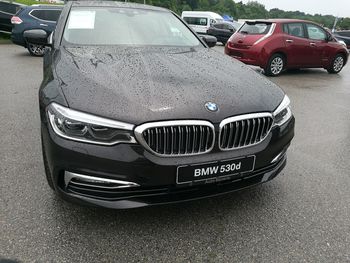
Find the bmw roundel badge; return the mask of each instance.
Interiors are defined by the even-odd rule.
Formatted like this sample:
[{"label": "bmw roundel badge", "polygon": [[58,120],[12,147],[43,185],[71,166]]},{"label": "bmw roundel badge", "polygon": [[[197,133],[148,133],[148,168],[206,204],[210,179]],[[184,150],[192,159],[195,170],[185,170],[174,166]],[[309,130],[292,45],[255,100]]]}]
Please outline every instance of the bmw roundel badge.
[{"label": "bmw roundel badge", "polygon": [[205,105],[205,107],[208,111],[213,112],[217,112],[218,110],[219,109],[217,104],[212,102],[207,102]]}]

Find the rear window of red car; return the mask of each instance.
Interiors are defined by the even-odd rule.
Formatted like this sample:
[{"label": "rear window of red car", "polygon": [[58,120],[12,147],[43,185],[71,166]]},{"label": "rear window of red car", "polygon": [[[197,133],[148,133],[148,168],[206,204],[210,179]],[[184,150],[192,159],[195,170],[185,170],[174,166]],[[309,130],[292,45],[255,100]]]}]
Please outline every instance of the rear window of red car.
[{"label": "rear window of red car", "polygon": [[264,35],[268,33],[272,25],[272,23],[258,22],[247,22],[241,27],[242,28],[238,31],[243,34],[254,35]]}]

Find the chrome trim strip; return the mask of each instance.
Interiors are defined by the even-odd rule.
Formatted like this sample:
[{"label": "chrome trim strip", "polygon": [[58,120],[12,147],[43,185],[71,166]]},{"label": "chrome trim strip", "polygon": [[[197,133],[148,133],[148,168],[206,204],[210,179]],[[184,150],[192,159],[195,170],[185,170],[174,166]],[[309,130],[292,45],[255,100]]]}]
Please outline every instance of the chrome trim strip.
[{"label": "chrome trim strip", "polygon": [[125,143],[136,144],[137,142],[135,138],[131,135],[130,141],[125,141],[103,142],[90,140],[81,138],[71,137],[66,135],[56,127],[54,119],[55,119],[55,114],[49,111],[51,107],[63,116],[70,119],[88,124],[103,126],[110,128],[120,129],[122,130],[133,131],[134,125],[113,120],[92,115],[67,108],[56,103],[51,103],[47,108],[47,115],[52,128],[57,135],[65,139],[73,141],[88,143],[92,144],[108,146],[112,146],[121,143]]},{"label": "chrome trim strip", "polygon": [[0,10],[0,14],[1,13],[8,15],[15,16],[15,14],[7,12]]},{"label": "chrome trim strip", "polygon": [[281,103],[280,104],[273,113],[274,116],[281,112],[284,109],[290,105],[290,100],[288,96],[286,95],[285,95]]},{"label": "chrome trim strip", "polygon": [[287,114],[284,119],[280,123],[276,123],[274,122],[273,126],[281,126],[287,122],[292,116],[293,115],[290,106],[290,100],[288,96],[286,95],[285,95],[282,101],[275,111],[273,112],[273,116],[275,116],[279,114],[282,111],[287,108]]},{"label": "chrome trim strip", "polygon": [[271,164],[272,164],[280,160],[282,156],[283,158],[284,154],[285,156],[286,150],[284,150],[278,154],[271,162]]},{"label": "chrome trim strip", "polygon": [[83,181],[84,181],[85,179],[88,184],[89,180],[92,184],[89,186],[94,187],[93,182],[90,181],[97,181],[96,182],[100,181],[102,183],[107,183],[118,184],[122,186],[114,187],[98,186],[94,186],[97,188],[116,189],[120,189],[134,187],[139,187],[140,185],[136,183],[132,182],[118,180],[112,179],[103,178],[91,176],[84,175],[65,171],[64,178],[65,186],[67,187],[71,180],[75,178],[77,178]]},{"label": "chrome trim strip", "polygon": [[[267,112],[265,113],[257,113],[241,115],[232,117],[225,119],[220,123],[219,128],[220,128],[219,135],[218,146],[221,151],[228,151],[241,149],[257,145],[264,141],[267,138],[271,131],[274,126],[274,118],[272,114]],[[221,147],[221,134],[222,130],[225,125],[239,121],[258,118],[262,118],[264,117],[270,117],[272,122],[272,124],[270,128],[267,132],[265,136],[259,140],[259,142],[239,147],[233,147],[228,149],[224,148]],[[258,134],[257,132],[256,137]]]},{"label": "chrome trim strip", "polygon": [[116,121],[111,119],[100,117],[90,114],[85,113],[68,108],[67,108],[56,103],[51,103],[49,106],[53,107],[56,111],[65,117],[69,118],[70,119],[88,124],[98,125],[101,126],[118,129],[126,130],[131,131],[134,129],[134,125],[122,122]]},{"label": "chrome trim strip", "polygon": [[[189,156],[200,155],[205,154],[209,152],[214,148],[215,140],[215,129],[213,124],[208,121],[198,120],[179,120],[175,121],[166,121],[147,123],[141,125],[136,127],[134,131],[134,134],[138,142],[148,151],[157,156],[162,157],[176,157]],[[160,154],[154,151],[150,148],[146,142],[143,137],[143,132],[148,129],[151,128],[158,128],[176,126],[205,126],[212,130],[213,134],[213,138],[211,146],[203,152],[198,153],[178,154]]]},{"label": "chrome trim strip", "polygon": [[271,117],[273,120],[273,116],[271,113],[265,112],[267,113],[257,113],[242,115],[231,117],[224,119],[220,124],[220,130],[227,124],[233,122],[250,119],[260,118],[265,117]]},{"label": "chrome trim strip", "polygon": [[255,45],[270,37],[270,35],[271,37],[276,27],[276,23],[272,23],[271,27],[268,33],[263,37],[256,41],[253,45]]}]

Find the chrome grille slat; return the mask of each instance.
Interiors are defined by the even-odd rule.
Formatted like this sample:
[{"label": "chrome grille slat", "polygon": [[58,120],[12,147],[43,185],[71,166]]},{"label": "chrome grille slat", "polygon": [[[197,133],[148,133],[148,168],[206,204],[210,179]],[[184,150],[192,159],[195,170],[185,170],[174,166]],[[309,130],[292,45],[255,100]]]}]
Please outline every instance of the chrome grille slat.
[{"label": "chrome grille slat", "polygon": [[264,136],[265,124],[266,120],[265,122],[265,118],[262,118],[262,122],[264,122],[262,124],[261,135],[259,139],[262,140],[260,139]]},{"label": "chrome grille slat", "polygon": [[215,139],[214,125],[207,121],[198,121],[196,120],[188,121],[170,121],[150,123],[138,126],[135,130],[135,135],[139,142],[149,151],[157,155],[167,157],[171,157],[203,154],[213,150]]},{"label": "chrome grille slat", "polygon": [[179,128],[179,141],[178,148],[179,146],[178,151],[178,153],[181,154],[181,149],[182,143],[181,145],[182,139],[182,129],[179,125],[178,130]]},{"label": "chrome grille slat", "polygon": [[253,125],[252,123],[253,127],[252,132],[250,138],[249,144],[253,144],[253,140],[255,133],[256,129],[256,125],[255,124],[256,120],[254,119],[252,119]]},{"label": "chrome grille slat", "polygon": [[243,142],[242,142],[244,134],[245,134],[245,121],[243,120],[241,121],[242,131],[240,135],[240,140],[239,138],[240,145],[241,143],[243,147]]},{"label": "chrome grille slat", "polygon": [[196,138],[197,140],[196,135],[196,126],[193,126],[193,136],[192,149],[192,153],[191,151],[192,155],[195,151],[196,143]]},{"label": "chrome grille slat", "polygon": [[200,136],[199,147],[199,151],[202,151],[202,147],[204,138],[203,128],[204,127],[200,126]]},{"label": "chrome grille slat", "polygon": [[226,145],[227,130],[227,129],[226,125],[223,129],[222,138],[223,144]]},{"label": "chrome grille slat", "polygon": [[210,129],[208,126],[206,129],[207,133],[206,131],[206,137],[205,150],[206,152],[209,148],[209,144],[210,136]]},{"label": "chrome grille slat", "polygon": [[187,154],[188,150],[189,141],[190,139],[190,135],[189,133],[190,131],[188,126],[186,126],[186,139],[185,148],[185,152],[183,153]]},{"label": "chrome grille slat", "polygon": [[155,128],[156,138],[156,150],[158,153],[159,147],[158,134],[158,130],[156,129]]},{"label": "chrome grille slat", "polygon": [[258,129],[257,129],[255,138],[254,143],[256,143],[258,141],[260,129],[261,125],[260,127],[260,119],[258,119]]},{"label": "chrome grille slat", "polygon": [[174,132],[173,127],[170,127],[171,135],[171,139],[170,148],[171,146],[170,150],[170,154],[173,154],[174,150]]},{"label": "chrome grille slat", "polygon": [[230,150],[242,148],[254,145],[259,143],[263,141],[267,137],[271,130],[273,125],[273,119],[272,114],[268,113],[257,113],[255,114],[250,114],[233,117],[223,120],[220,125],[219,144],[219,148],[222,150]]},{"label": "chrome grille slat", "polygon": [[[232,147],[236,147],[236,145],[238,145],[239,132],[239,128],[240,128],[239,122],[236,122],[236,128],[235,133],[234,142]],[[231,148],[230,146],[229,148]]]}]

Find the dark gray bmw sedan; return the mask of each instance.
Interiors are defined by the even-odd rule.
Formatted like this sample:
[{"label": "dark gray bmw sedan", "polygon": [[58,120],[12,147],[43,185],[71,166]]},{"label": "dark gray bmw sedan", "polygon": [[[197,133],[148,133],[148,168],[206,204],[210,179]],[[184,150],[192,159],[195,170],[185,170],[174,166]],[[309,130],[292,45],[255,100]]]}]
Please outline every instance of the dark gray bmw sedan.
[{"label": "dark gray bmw sedan", "polygon": [[49,47],[44,58],[44,78],[39,92],[43,156],[48,184],[63,198],[81,203],[111,208],[132,208],[190,200],[227,193],[269,181],[282,171],[286,163],[286,152],[294,135],[294,120],[288,98],[280,88],[241,63],[210,49],[213,44],[212,37],[199,37],[177,15],[166,9],[143,5],[114,2],[92,2],[79,1],[66,3],[55,31],[50,37],[42,30],[30,30],[24,35],[30,43],[43,44]]}]

